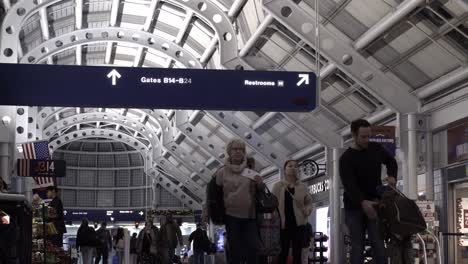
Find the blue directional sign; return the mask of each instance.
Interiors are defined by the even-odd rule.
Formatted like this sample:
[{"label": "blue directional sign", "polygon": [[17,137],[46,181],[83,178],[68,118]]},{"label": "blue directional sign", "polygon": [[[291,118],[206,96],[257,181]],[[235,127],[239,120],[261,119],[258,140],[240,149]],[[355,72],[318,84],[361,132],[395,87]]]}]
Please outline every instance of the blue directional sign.
[{"label": "blue directional sign", "polygon": [[126,222],[131,221],[144,222],[145,218],[145,210],[86,210],[64,209],[64,216],[66,221],[81,221],[84,217],[91,221],[107,221]]},{"label": "blue directional sign", "polygon": [[205,110],[284,111],[297,112],[312,111],[316,106],[316,75],[311,72],[246,71],[221,70],[183,69],[81,66],[66,66],[19,64],[0,64],[0,82],[1,86],[0,105],[58,106],[79,107],[184,109]]}]

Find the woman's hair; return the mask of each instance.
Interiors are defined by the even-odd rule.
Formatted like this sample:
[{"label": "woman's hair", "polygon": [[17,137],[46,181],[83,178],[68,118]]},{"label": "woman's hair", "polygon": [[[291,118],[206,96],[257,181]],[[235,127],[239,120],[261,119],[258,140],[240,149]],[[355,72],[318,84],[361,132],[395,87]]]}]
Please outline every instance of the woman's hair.
[{"label": "woman's hair", "polygon": [[83,218],[81,223],[80,228],[83,227],[88,227],[89,226],[89,222],[87,218]]},{"label": "woman's hair", "polygon": [[245,142],[240,139],[233,139],[227,144],[226,149],[226,150],[228,157],[234,144],[238,144],[242,146],[244,149],[245,151],[246,147]]},{"label": "woman's hair", "polygon": [[289,162],[294,162],[299,163],[295,160],[291,159],[287,160],[284,162],[283,170],[284,168],[284,171]]},{"label": "woman's hair", "polygon": [[[291,162],[296,162],[298,165],[298,161],[297,160],[289,159],[290,160],[286,160],[284,163],[283,168],[283,175],[286,176],[285,170],[287,165]],[[296,178],[299,178],[299,175],[296,175]]]},{"label": "woman's hair", "polygon": [[124,235],[124,229],[121,227],[120,226],[117,230],[117,232],[114,238],[114,240],[118,241],[119,239],[123,239]]}]

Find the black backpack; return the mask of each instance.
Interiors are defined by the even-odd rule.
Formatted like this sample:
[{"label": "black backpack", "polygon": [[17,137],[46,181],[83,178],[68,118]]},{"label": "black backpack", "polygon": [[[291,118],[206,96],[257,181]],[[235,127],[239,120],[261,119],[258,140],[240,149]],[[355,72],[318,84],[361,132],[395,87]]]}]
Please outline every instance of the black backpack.
[{"label": "black backpack", "polygon": [[[224,225],[225,213],[224,198],[224,194],[222,186],[218,186],[216,183],[216,172],[215,174],[207,185],[206,190],[206,200],[207,212],[208,216],[215,225]],[[224,168],[219,168],[222,169]]]},{"label": "black backpack", "polygon": [[391,187],[391,190],[386,192],[382,195],[382,199],[379,205],[378,214],[381,221],[387,232],[401,240],[426,230],[427,226],[424,218],[419,208],[415,202],[407,197],[397,189]]}]

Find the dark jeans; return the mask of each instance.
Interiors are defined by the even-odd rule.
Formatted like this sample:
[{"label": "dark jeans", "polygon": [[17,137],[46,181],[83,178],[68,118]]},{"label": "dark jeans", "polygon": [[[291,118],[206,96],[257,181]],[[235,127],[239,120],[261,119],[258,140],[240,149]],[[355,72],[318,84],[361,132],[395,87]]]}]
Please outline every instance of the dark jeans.
[{"label": "dark jeans", "polygon": [[230,216],[226,216],[225,220],[227,237],[228,242],[229,246],[229,255],[228,264],[239,264],[244,262],[241,260],[246,260],[247,264],[257,264],[257,242],[258,236],[256,220],[254,219],[243,219],[235,217]]},{"label": "dark jeans", "polygon": [[96,254],[95,264],[99,264],[100,260],[102,255],[103,264],[108,264],[108,253],[109,253],[107,248],[97,248],[97,256]]},{"label": "dark jeans", "polygon": [[384,242],[379,228],[377,220],[369,220],[363,210],[359,209],[345,209],[345,220],[347,225],[350,232],[351,240],[351,264],[360,264],[364,263],[365,234],[366,229],[367,230],[369,241],[370,239],[373,255],[373,259],[375,259],[375,264],[386,264]]},{"label": "dark jeans", "polygon": [[204,264],[204,252],[202,251],[194,251],[194,264]]},{"label": "dark jeans", "polygon": [[282,228],[280,237],[281,239],[281,251],[279,259],[279,264],[286,264],[287,262],[290,247],[292,246],[293,260],[293,264],[301,264],[302,260],[301,258],[302,254],[303,239],[305,230],[304,226],[299,226],[295,228],[283,229]]}]

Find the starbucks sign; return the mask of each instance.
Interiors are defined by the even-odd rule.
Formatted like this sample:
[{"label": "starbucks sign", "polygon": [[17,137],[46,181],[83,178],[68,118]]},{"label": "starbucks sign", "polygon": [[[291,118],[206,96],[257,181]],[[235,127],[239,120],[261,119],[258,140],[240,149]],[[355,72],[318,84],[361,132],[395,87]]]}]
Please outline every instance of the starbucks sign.
[{"label": "starbucks sign", "polygon": [[309,193],[313,194],[317,194],[322,192],[329,191],[329,179],[327,179],[313,184],[308,187]]}]

